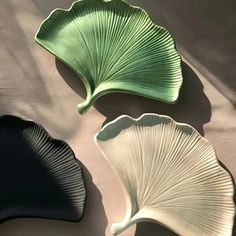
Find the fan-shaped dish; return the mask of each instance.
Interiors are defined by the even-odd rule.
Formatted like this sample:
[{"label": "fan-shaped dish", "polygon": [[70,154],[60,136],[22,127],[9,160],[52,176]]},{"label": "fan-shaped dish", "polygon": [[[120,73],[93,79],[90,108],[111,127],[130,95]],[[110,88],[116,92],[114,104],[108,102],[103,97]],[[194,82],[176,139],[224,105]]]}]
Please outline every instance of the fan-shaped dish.
[{"label": "fan-shaped dish", "polygon": [[78,109],[81,114],[85,113],[96,99],[108,93],[115,92],[128,92],[169,103],[174,103],[177,99],[182,82],[181,63],[181,59],[175,48],[174,42],[167,30],[159,26],[155,25],[146,12],[140,8],[132,6],[120,0],[81,0],[74,3],[69,10],[56,9],[50,15],[42,24],[35,38],[39,44],[64,62],[78,74],[85,86],[87,93],[86,101],[78,106]]},{"label": "fan-shaped dish", "polygon": [[0,209],[0,223],[10,218],[23,217],[32,217],[49,218],[72,221],[77,221],[83,216],[85,197],[86,193],[81,168],[77,161],[72,150],[65,142],[54,139],[47,133],[45,129],[33,122],[13,116],[2,116],[0,119]]},{"label": "fan-shaped dish", "polygon": [[219,165],[213,148],[195,129],[188,125],[177,123],[169,117],[153,114],[145,114],[136,120],[126,116],[121,116],[114,121],[106,125],[95,137],[95,141],[101,151],[120,179],[127,201],[127,211],[124,220],[120,223],[112,224],[112,233],[116,235],[120,233],[132,224],[142,221],[155,221],[164,225],[180,235],[189,236],[197,236],[201,235],[214,236],[220,236],[231,235],[235,210],[233,199],[234,188],[230,175]]}]

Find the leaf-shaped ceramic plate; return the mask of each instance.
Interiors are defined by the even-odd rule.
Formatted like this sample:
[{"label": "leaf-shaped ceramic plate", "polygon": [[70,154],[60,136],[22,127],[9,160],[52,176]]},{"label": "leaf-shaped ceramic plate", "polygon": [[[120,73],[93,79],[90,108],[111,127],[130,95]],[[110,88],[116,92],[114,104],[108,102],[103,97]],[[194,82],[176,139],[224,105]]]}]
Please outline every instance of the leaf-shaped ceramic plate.
[{"label": "leaf-shaped ceramic plate", "polygon": [[38,43],[60,59],[76,72],[83,82],[87,92],[87,97],[84,103],[78,105],[78,109],[81,114],[85,113],[90,107],[96,99],[108,93],[115,92],[128,92],[169,103],[174,103],[177,99],[182,82],[181,61],[180,57],[176,50],[174,42],[167,30],[159,26],[155,25],[146,12],[140,8],[132,6],[120,0],[113,0],[109,1],[99,0],[81,0],[74,3],[69,10],[56,9],[50,15],[42,24],[35,38]]},{"label": "leaf-shaped ceramic plate", "polygon": [[0,209],[0,222],[4,221],[10,218],[23,217],[33,217],[48,218],[72,221],[77,221],[82,217],[84,208],[85,196],[86,194],[82,174],[82,170],[75,158],[73,151],[65,142],[54,139],[46,132],[46,130],[36,123],[13,116],[2,116],[0,119]]},{"label": "leaf-shaped ceramic plate", "polygon": [[152,114],[145,114],[138,119],[133,119],[127,116],[121,116],[114,121],[106,125],[95,137],[95,141],[101,151],[120,179],[127,201],[127,210],[126,215],[123,221],[112,226],[112,233],[116,235],[120,233],[132,224],[142,221],[154,221],[164,225],[180,235],[189,236],[198,236],[202,235],[213,236],[220,236],[231,235],[235,210],[233,199],[234,190],[232,180],[228,172],[219,165],[213,148],[195,129],[188,125],[177,123],[169,117]]}]

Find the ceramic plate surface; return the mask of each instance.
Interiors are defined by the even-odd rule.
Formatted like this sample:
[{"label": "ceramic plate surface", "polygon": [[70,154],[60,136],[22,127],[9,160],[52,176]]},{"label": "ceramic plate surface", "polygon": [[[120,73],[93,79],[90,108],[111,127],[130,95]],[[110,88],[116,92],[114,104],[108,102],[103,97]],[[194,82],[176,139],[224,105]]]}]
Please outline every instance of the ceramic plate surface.
[{"label": "ceramic plate surface", "polygon": [[9,115],[0,117],[0,193],[0,222],[4,221],[10,218],[23,217],[32,217],[49,218],[72,221],[77,221],[82,217],[84,208],[85,196],[85,190],[81,167],[78,163],[71,148],[64,142],[59,140],[54,139],[39,125],[33,122]]},{"label": "ceramic plate surface", "polygon": [[87,98],[84,103],[78,105],[78,109],[81,114],[85,113],[90,107],[96,99],[108,93],[115,92],[127,92],[159,100],[168,103],[173,103],[177,100],[182,82],[181,61],[180,57],[176,50],[174,42],[167,30],[162,27],[155,25],[146,12],[140,8],[132,6],[120,0],[113,0],[109,1],[99,0],[81,0],[74,3],[69,10],[56,9],[50,15],[42,24],[35,38],[39,44],[60,59],[76,72],[84,84],[87,92]]},{"label": "ceramic plate surface", "polygon": [[145,114],[138,119],[134,119],[127,116],[122,116],[105,126],[95,137],[95,141],[103,154],[116,173],[124,190],[127,202],[127,211],[123,221],[113,225],[111,230],[114,235],[119,234],[128,227],[133,224],[142,221],[154,221],[164,225],[180,235],[189,236],[198,236],[202,235],[213,236],[220,236],[231,235],[232,231],[235,208],[233,200],[234,189],[231,177],[227,171],[221,167],[217,160],[215,152],[212,146],[193,128],[186,124],[181,124],[176,122],[169,117],[155,114]]}]

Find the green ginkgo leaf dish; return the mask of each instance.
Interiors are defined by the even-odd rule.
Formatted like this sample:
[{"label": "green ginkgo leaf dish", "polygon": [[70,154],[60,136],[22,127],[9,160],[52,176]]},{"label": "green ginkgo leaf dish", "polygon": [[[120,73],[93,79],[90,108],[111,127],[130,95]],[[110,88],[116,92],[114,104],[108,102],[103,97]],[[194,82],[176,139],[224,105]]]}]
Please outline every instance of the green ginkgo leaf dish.
[{"label": "green ginkgo leaf dish", "polygon": [[114,92],[122,92],[131,93],[169,103],[175,103],[177,100],[182,82],[181,59],[175,47],[175,44],[169,32],[164,28],[156,25],[144,10],[138,7],[132,6],[121,0],[80,0],[73,3],[69,10],[55,9],[41,25],[35,37],[36,42],[53,54],[71,68],[79,77],[85,86],[87,94],[87,98],[83,103],[78,105],[78,111],[82,114],[86,112],[92,105],[95,100],[106,94]]}]

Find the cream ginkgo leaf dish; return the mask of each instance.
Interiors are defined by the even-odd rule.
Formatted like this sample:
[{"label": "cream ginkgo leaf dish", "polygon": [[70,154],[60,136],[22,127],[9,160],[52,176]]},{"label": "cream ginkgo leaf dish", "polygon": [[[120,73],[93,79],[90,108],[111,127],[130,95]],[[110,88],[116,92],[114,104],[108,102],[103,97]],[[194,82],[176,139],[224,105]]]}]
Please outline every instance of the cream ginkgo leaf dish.
[{"label": "cream ginkgo leaf dish", "polygon": [[85,113],[91,106],[95,100],[104,95],[113,92],[127,92],[147,97],[169,103],[173,103],[177,100],[182,82],[181,59],[175,47],[175,43],[167,30],[155,24],[144,10],[140,8],[132,6],[121,0],[79,0],[74,3],[69,10],[55,9],[41,25],[35,37],[36,42],[60,59],[72,69],[79,77],[85,86],[87,94],[87,98],[83,103],[78,105],[78,109],[81,114]]},{"label": "cream ginkgo leaf dish", "polygon": [[143,114],[138,120],[125,115],[120,117],[104,126],[102,130],[95,136],[95,142],[102,153],[117,175],[121,183],[127,202],[127,210],[123,221],[119,223],[113,224],[111,230],[113,235],[118,235],[131,225],[141,221],[151,221],[158,222],[180,235],[187,236],[199,236],[203,235],[212,236],[224,236],[232,234],[232,230],[235,211],[235,207],[233,199],[234,191],[232,180],[228,172],[222,168],[217,159],[214,149],[210,143],[205,139],[193,128],[186,124],[177,123],[169,117],[155,114]]}]

